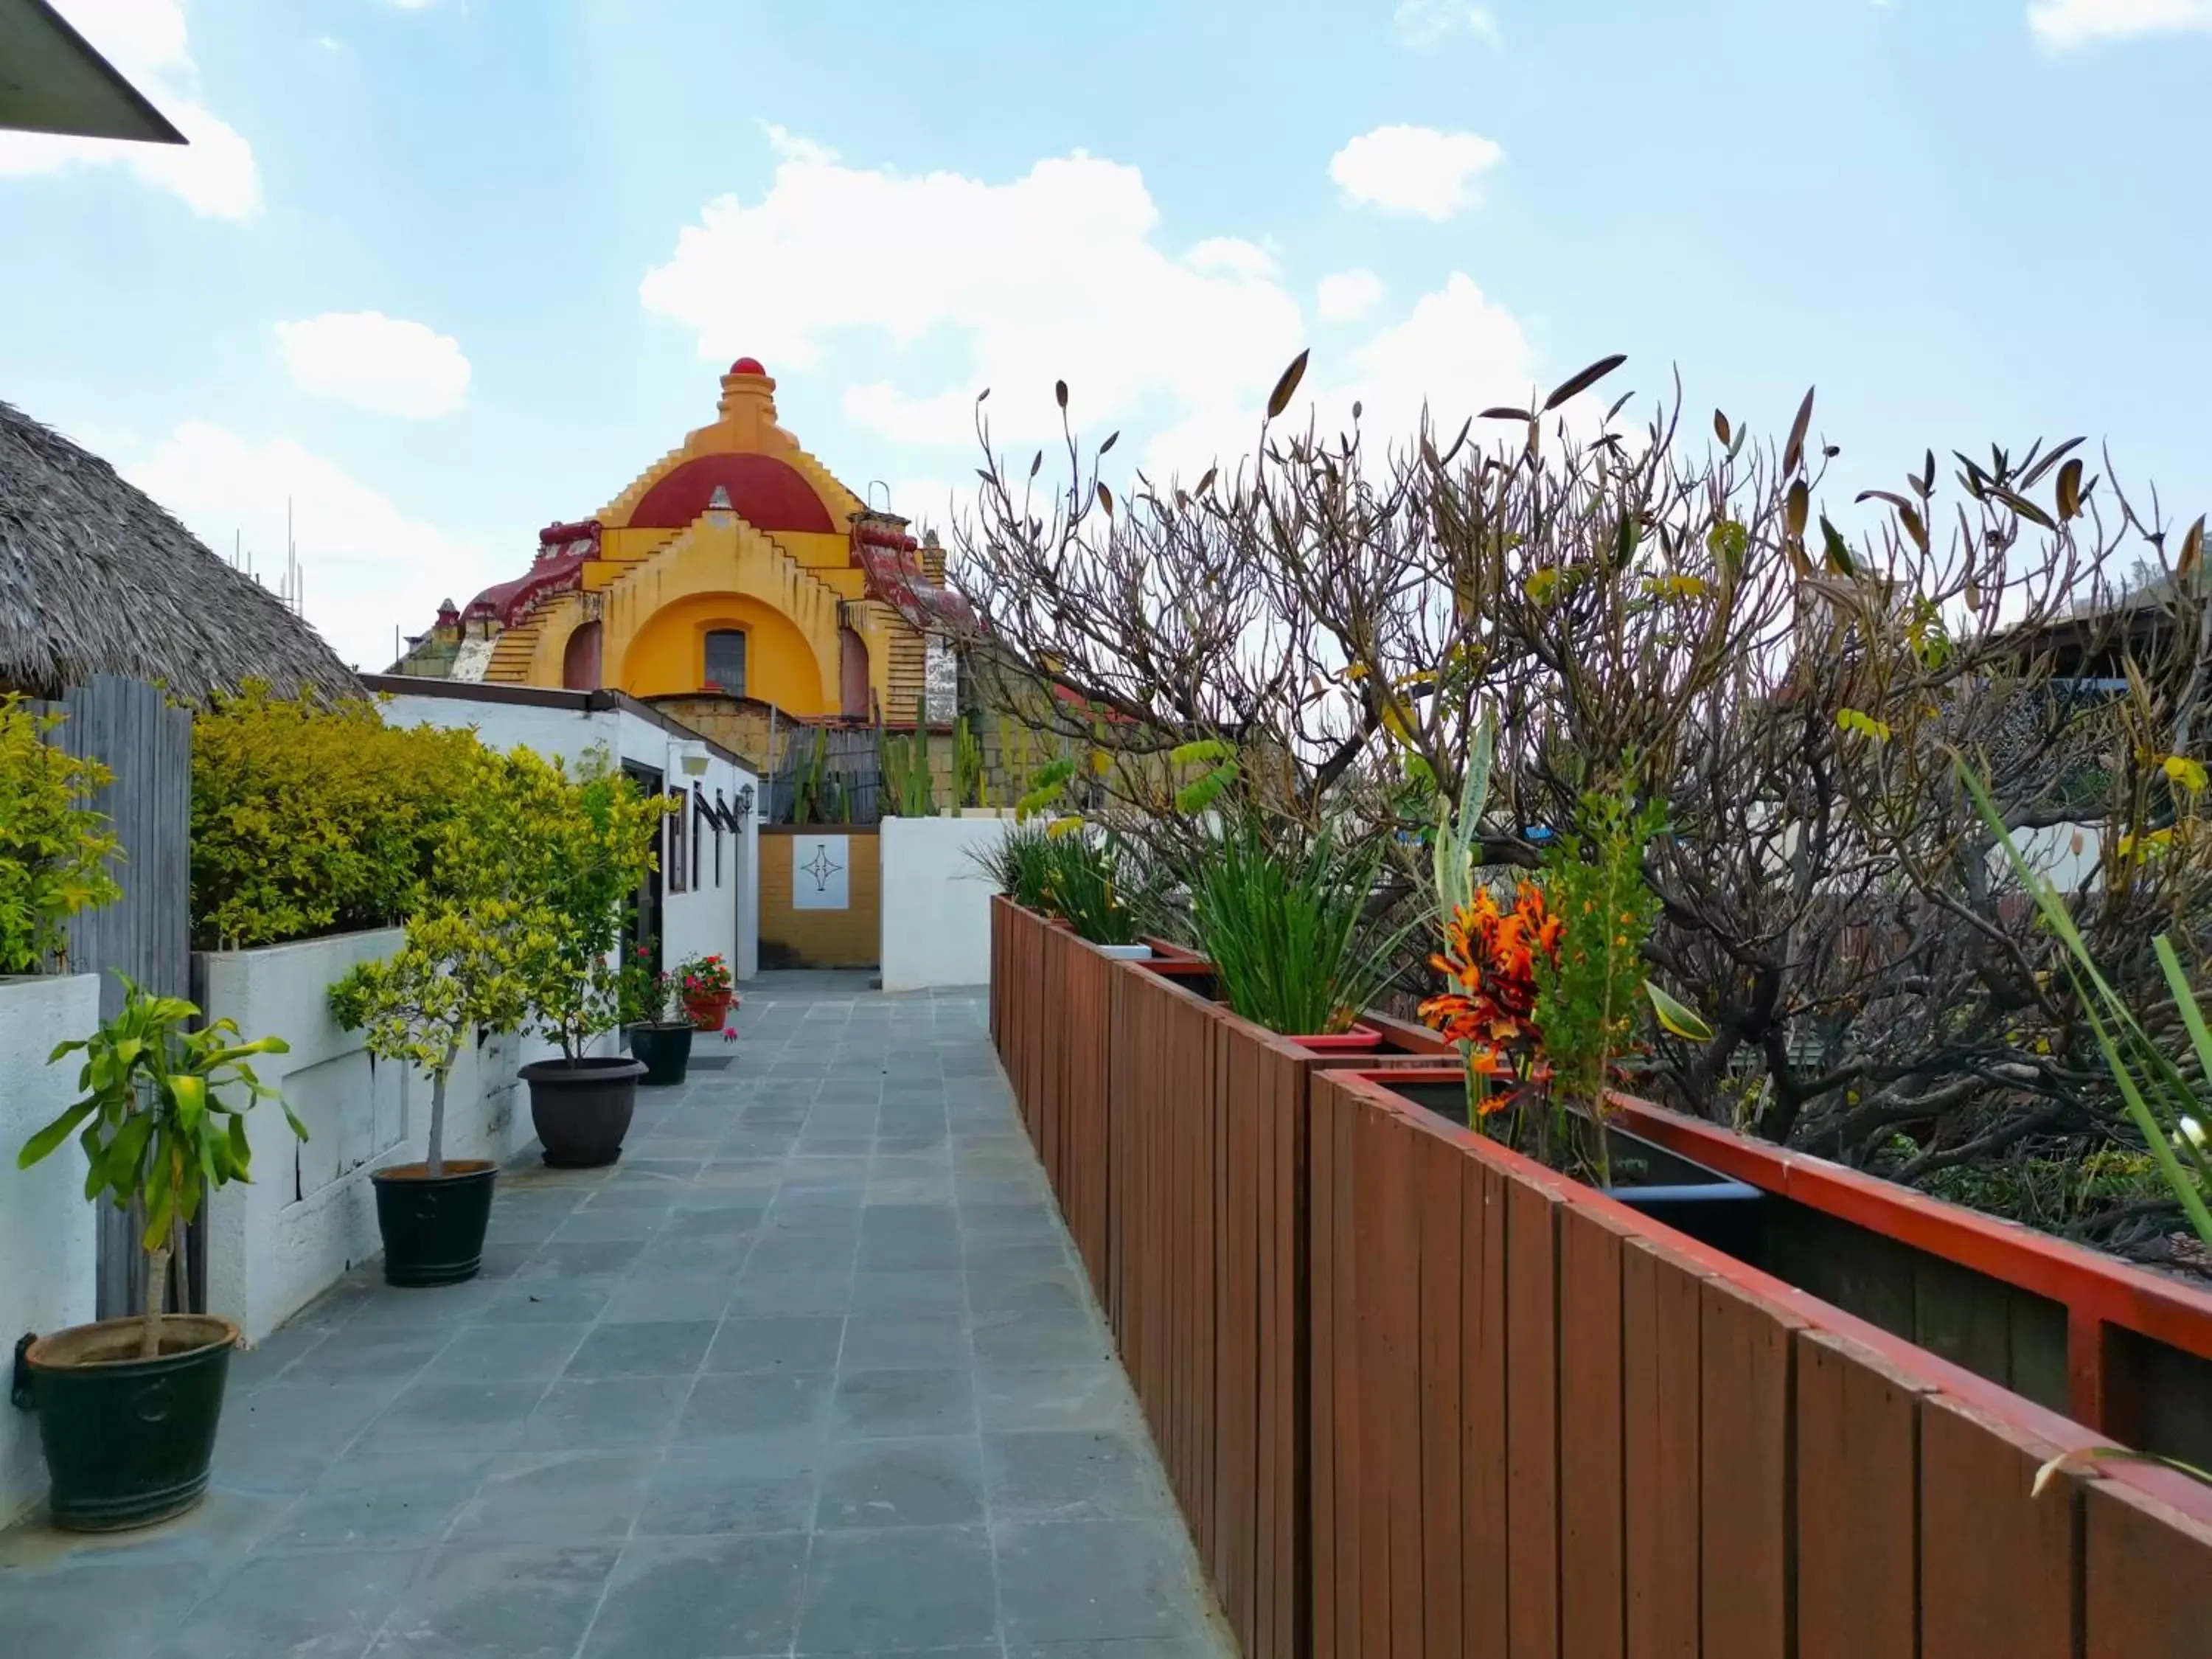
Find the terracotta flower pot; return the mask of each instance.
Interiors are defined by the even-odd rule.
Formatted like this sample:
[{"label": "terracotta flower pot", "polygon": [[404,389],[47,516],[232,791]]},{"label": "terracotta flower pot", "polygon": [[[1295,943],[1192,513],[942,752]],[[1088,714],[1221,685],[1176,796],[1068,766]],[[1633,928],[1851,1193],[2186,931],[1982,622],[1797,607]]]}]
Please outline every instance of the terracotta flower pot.
[{"label": "terracotta flower pot", "polygon": [[684,998],[684,1006],[696,1030],[720,1031],[725,1025],[732,998],[732,993],[726,991],[710,995]]}]

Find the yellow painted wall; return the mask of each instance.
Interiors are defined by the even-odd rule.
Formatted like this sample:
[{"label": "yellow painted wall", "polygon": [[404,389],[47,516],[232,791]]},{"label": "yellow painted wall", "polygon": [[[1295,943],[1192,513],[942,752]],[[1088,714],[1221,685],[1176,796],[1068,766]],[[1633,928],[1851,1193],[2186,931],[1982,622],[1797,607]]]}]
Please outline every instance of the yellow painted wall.
[{"label": "yellow painted wall", "polygon": [[[881,915],[879,837],[874,830],[821,825],[809,829],[763,825],[759,830],[759,936],[762,965],[784,967],[849,968],[877,965],[880,951]],[[848,909],[840,911],[793,908],[792,854],[793,835],[842,835],[848,837]]]},{"label": "yellow painted wall", "polygon": [[706,593],[678,600],[656,611],[624,649],[620,687],[635,696],[649,696],[699,690],[704,681],[705,635],[717,629],[736,627],[747,634],[745,695],[770,702],[792,713],[815,714],[836,712],[824,706],[823,667],[804,635],[791,619],[759,600],[732,593]]}]

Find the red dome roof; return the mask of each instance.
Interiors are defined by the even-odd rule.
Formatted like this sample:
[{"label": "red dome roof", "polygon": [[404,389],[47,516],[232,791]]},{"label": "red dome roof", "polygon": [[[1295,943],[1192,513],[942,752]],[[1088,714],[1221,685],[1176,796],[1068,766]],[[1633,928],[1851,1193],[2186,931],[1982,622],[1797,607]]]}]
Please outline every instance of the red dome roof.
[{"label": "red dome roof", "polygon": [[730,506],[751,525],[763,531],[836,533],[837,527],[816,491],[793,467],[770,456],[744,453],[702,456],[682,464],[653,484],[628,520],[631,528],[674,529],[688,526],[706,511],[717,488],[726,490]]},{"label": "red dome roof", "polygon": [[766,376],[768,371],[758,359],[748,356],[740,357],[731,365],[730,374]]}]

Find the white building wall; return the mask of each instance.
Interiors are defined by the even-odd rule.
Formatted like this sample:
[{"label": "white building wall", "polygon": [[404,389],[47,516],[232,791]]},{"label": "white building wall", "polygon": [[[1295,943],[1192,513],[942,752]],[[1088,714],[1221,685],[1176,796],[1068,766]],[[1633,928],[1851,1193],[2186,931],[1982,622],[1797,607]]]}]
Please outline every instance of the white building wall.
[{"label": "white building wall", "polygon": [[[240,1323],[249,1343],[265,1336],[336,1279],[381,1250],[369,1174],[376,1168],[421,1160],[427,1153],[432,1086],[427,1076],[368,1054],[360,1033],[344,1031],[330,1013],[327,990],[360,962],[385,958],[399,947],[403,931],[393,927],[198,958],[207,1018],[233,1019],[246,1041],[276,1035],[290,1045],[288,1054],[260,1057],[254,1068],[264,1083],[278,1089],[309,1133],[307,1141],[296,1140],[273,1105],[257,1106],[248,1120],[254,1154],[252,1182],[228,1187],[211,1199],[207,1217],[209,1307]],[[465,1052],[448,1083],[447,1157],[506,1162],[532,1139],[527,1111],[514,1074],[520,1045],[514,1036],[498,1036]]]},{"label": "white building wall", "polygon": [[882,936],[879,952],[883,987],[886,993],[987,983],[989,976],[989,897],[994,888],[974,860],[1003,836],[1008,825],[998,818],[886,818],[880,824]]},{"label": "white building wall", "polygon": [[[82,1194],[86,1165],[73,1139],[31,1170],[19,1170],[15,1162],[23,1143],[77,1098],[78,1055],[49,1067],[46,1059],[58,1042],[91,1035],[99,1023],[99,982],[96,975],[0,978],[0,1351],[11,1355],[15,1341],[27,1331],[41,1334],[94,1320],[96,1312],[97,1242],[95,1211]],[[0,1397],[0,1526],[39,1500],[46,1485],[35,1416],[15,1410]]]},{"label": "white building wall", "polygon": [[[710,799],[734,804],[745,788],[762,799],[757,776],[708,748],[702,740],[687,741],[631,708],[585,709],[579,693],[574,707],[399,692],[384,702],[386,720],[476,731],[485,744],[503,749],[526,746],[548,757],[559,757],[574,769],[592,750],[658,770],[669,785],[699,783]],[[697,844],[708,873],[707,884],[699,885],[687,857],[687,890],[664,894],[664,939],[669,966],[693,954],[720,953],[741,980],[757,973],[758,872],[757,817],[747,817],[741,833],[721,835],[721,879],[715,881],[714,836],[702,824]],[[688,773],[682,763],[686,753],[705,763],[702,773]]]}]

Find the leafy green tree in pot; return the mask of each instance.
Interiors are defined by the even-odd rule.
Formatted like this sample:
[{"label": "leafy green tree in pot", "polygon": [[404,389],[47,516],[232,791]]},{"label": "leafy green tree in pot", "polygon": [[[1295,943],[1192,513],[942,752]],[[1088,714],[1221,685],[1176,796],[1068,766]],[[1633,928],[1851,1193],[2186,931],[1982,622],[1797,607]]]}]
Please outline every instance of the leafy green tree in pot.
[{"label": "leafy green tree in pot", "polygon": [[158,1357],[171,1261],[209,1188],[249,1179],[250,1152],[244,1115],[258,1099],[276,1100],[295,1134],[304,1140],[307,1132],[276,1091],[262,1085],[249,1062],[254,1056],[285,1053],[289,1044],[274,1036],[242,1042],[237,1024],[226,1018],[196,1031],[184,1029],[201,1011],[186,1000],[150,995],[125,977],[125,1006],[89,1038],[64,1042],[51,1053],[49,1065],[77,1052],[85,1055],[78,1082],[83,1097],[26,1142],[17,1161],[22,1170],[41,1162],[74,1133],[88,1164],[85,1195],[93,1200],[106,1195],[120,1210],[142,1201],[147,1219],[140,1245],[149,1259],[139,1357]]},{"label": "leafy green tree in pot", "polygon": [[663,798],[648,798],[618,772],[601,770],[572,781],[559,764],[521,750],[508,757],[514,849],[511,878],[532,912],[519,962],[531,1017],[543,1035],[558,1043],[567,1061],[578,1062],[592,1038],[613,1028],[620,1015],[621,973],[616,959],[624,904],[656,866],[655,844],[661,820],[679,808]]},{"label": "leafy green tree in pot", "polygon": [[442,904],[409,919],[402,950],[388,959],[361,963],[330,990],[333,1012],[344,1028],[363,1031],[365,1047],[375,1056],[410,1065],[431,1077],[433,1100],[424,1174],[433,1181],[446,1175],[445,1129],[449,1079],[471,1031],[489,1034],[518,1028],[528,1013],[527,988],[519,969],[534,934],[532,917],[511,900],[487,900],[471,907]]}]

